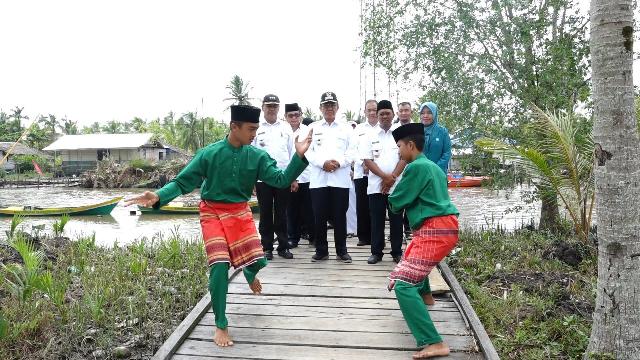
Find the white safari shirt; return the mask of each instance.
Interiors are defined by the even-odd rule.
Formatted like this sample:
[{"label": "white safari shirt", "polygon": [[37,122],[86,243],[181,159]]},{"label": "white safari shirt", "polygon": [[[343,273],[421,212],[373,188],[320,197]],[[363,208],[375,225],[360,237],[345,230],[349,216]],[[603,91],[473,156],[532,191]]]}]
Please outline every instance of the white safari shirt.
[{"label": "white safari shirt", "polygon": [[[313,129],[312,142],[309,149],[305,155],[310,164],[310,188],[334,187],[345,188],[350,188],[352,183],[350,174],[352,161],[357,158],[357,147],[352,138],[353,129],[345,122],[340,122],[334,121],[330,124],[325,120],[320,120],[312,123],[309,127]],[[323,166],[326,160],[337,160],[341,166],[333,172],[327,172],[323,170]]]},{"label": "white safari shirt", "polygon": [[[371,130],[377,128],[379,125],[371,125],[367,119],[364,123],[358,124],[354,131],[354,141],[356,142],[357,150],[358,155],[363,151],[363,147],[369,135],[368,135]],[[354,160],[354,180],[362,178],[367,175],[364,174],[364,166],[363,159],[359,159],[360,156]]]},{"label": "white safari shirt", "polygon": [[[378,126],[369,132],[367,139],[363,144],[361,154],[362,159],[368,159],[373,160],[382,171],[391,174],[400,160],[397,144],[394,139],[392,133],[392,128],[385,132],[380,126]],[[381,193],[382,178],[370,171],[368,178],[367,194],[376,194]],[[399,180],[398,178],[390,190],[390,194],[394,189]]]},{"label": "white safari shirt", "polygon": [[[293,141],[295,142],[296,137],[298,137],[298,141],[303,141],[307,137],[310,130],[308,126],[303,124],[300,124],[297,130],[293,132]],[[296,180],[300,183],[309,183],[310,179],[310,166],[307,166],[303,172],[299,176]],[[295,154],[295,148],[294,151]]]},{"label": "white safari shirt", "polygon": [[278,120],[272,124],[269,123],[262,117],[254,140],[252,143],[253,146],[266,151],[277,163],[277,167],[284,170],[288,165],[292,157],[295,153],[295,149],[293,143],[293,133],[290,125],[284,121]]}]

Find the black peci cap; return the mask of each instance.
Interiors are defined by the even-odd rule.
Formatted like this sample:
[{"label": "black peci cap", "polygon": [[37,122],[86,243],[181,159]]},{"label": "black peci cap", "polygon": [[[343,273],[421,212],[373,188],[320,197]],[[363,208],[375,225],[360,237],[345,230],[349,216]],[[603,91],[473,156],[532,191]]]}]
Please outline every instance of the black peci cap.
[{"label": "black peci cap", "polygon": [[290,104],[285,104],[285,113],[296,111],[302,111],[297,103],[292,103]]},{"label": "black peci cap", "polygon": [[402,125],[394,130],[392,133],[395,142],[397,142],[411,135],[424,135],[424,125],[421,123],[411,123]]},{"label": "black peci cap", "polygon": [[229,108],[231,108],[231,121],[244,122],[255,123],[259,123],[260,114],[261,110],[256,107],[248,105],[233,105]]},{"label": "black peci cap", "polygon": [[393,111],[393,107],[392,103],[388,100],[382,100],[377,103],[377,109],[378,113],[379,111],[384,109],[388,109]]}]

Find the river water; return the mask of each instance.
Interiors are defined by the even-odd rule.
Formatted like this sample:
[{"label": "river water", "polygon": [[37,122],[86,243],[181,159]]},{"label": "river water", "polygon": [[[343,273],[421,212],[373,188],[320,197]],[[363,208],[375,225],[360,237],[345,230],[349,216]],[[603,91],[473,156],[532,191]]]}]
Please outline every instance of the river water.
[{"label": "river water", "polygon": [[[168,237],[174,232],[178,232],[184,238],[192,238],[201,236],[198,215],[142,215],[138,212],[133,216],[131,212],[136,206],[124,207],[121,201],[109,216],[97,216],[71,217],[65,228],[64,234],[72,238],[79,236],[95,234],[97,244],[109,246],[115,243],[126,244],[143,237],[149,239],[160,236]],[[507,229],[517,228],[539,220],[540,203],[525,204],[521,195],[527,188],[516,188],[512,190],[496,192],[485,188],[449,188],[452,201],[460,211],[460,223],[462,227],[482,229],[500,227]],[[43,207],[78,206],[96,203],[120,196],[127,198],[144,191],[140,189],[93,189],[51,187],[47,188],[22,188],[16,189],[4,188],[0,189],[0,207],[15,205],[27,205]],[[51,233],[53,221],[59,220],[55,217],[28,217],[21,225],[25,231],[30,231],[33,226],[44,225],[44,231]],[[6,239],[5,230],[9,229],[11,221],[10,217],[0,217],[0,239]],[[198,202],[199,194],[195,192],[186,196],[180,197],[175,201]]]}]

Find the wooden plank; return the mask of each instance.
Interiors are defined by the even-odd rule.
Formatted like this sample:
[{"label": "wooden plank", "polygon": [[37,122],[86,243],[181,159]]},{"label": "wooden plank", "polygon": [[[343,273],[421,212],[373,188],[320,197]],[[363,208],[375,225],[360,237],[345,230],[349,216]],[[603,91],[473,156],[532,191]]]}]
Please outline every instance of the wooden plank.
[{"label": "wooden plank", "polygon": [[[152,360],[161,360],[170,359],[173,354],[180,346],[187,337],[187,336],[198,323],[211,307],[211,302],[210,295],[208,292],[196,305],[177,327],[157,351],[152,358]],[[231,282],[241,270],[235,270],[229,269],[229,278]]]},{"label": "wooden plank", "polygon": [[[403,318],[400,309],[395,309],[391,310],[383,309],[357,308],[327,307],[315,307],[293,306],[281,305],[275,306],[271,305],[251,304],[227,304],[226,310],[227,314],[242,314],[265,315],[283,317],[289,316],[294,317],[307,317],[311,318],[320,317],[324,317],[344,319],[377,319],[383,317]],[[462,315],[458,312],[429,309],[429,313],[434,321],[441,321],[458,320],[463,321]]]},{"label": "wooden plank", "polygon": [[[264,329],[316,330],[321,331],[358,331],[376,333],[396,333],[401,334],[405,333],[410,334],[409,330],[403,318],[365,319],[351,319],[347,321],[340,321],[335,318],[323,318],[319,317],[315,318],[303,317],[283,317],[249,314],[226,314],[230,325],[235,328],[254,327],[258,326]],[[454,319],[444,322],[434,321],[435,326],[442,334],[455,335],[472,335],[466,324],[462,319]],[[207,313],[200,321],[200,325],[215,326],[215,322],[213,313]]]},{"label": "wooden plank", "polygon": [[[276,345],[293,345],[297,346],[355,348],[381,350],[417,350],[416,342],[411,334],[401,334],[397,333],[392,336],[385,333],[324,331],[310,330],[273,329],[253,328],[234,328],[230,326],[229,331],[234,340],[244,344],[246,343]],[[443,341],[447,343],[452,351],[466,351],[475,347],[472,336],[442,335]],[[189,335],[188,339],[211,341],[214,327],[208,326],[196,326]]]},{"label": "wooden plank", "polygon": [[[302,296],[344,297],[359,298],[395,298],[395,294],[384,289],[362,289],[331,287],[310,286],[300,285],[283,285],[271,284],[263,288],[263,294],[268,295],[275,295],[282,294]],[[244,284],[231,283],[229,286],[229,294],[249,294],[250,291],[246,283]]]},{"label": "wooden plank", "polygon": [[[195,355],[202,356],[202,354],[219,355],[227,357],[245,359],[290,360],[317,360],[338,359],[361,360],[370,360],[374,356],[377,358],[387,360],[405,360],[410,359],[414,351],[378,350],[373,352],[369,349],[361,349],[330,347],[286,346],[263,344],[248,344],[236,342],[236,345],[222,349],[218,347],[211,341],[204,341],[187,339],[176,353],[180,355]],[[455,360],[462,359],[470,359],[474,360],[481,359],[477,354],[457,353],[452,353],[447,359]]]},{"label": "wooden plank", "polygon": [[[335,298],[310,297],[306,298],[282,295],[278,296],[263,295],[257,296],[252,294],[250,295],[236,294],[227,298],[227,304],[260,304],[276,306],[277,305],[284,305],[314,307],[334,307],[337,303],[343,308],[361,308],[384,309],[389,309],[393,310],[398,309],[398,302],[394,299],[371,299]],[[436,296],[436,305],[429,306],[429,310],[454,311],[458,312],[459,310],[456,304],[448,297]]]},{"label": "wooden plank", "polygon": [[499,357],[483,325],[477,316],[464,291],[445,261],[443,261],[438,265],[445,279],[449,284],[452,289],[454,296],[461,308],[463,314],[466,318],[478,341],[481,350],[487,360],[499,360]]}]

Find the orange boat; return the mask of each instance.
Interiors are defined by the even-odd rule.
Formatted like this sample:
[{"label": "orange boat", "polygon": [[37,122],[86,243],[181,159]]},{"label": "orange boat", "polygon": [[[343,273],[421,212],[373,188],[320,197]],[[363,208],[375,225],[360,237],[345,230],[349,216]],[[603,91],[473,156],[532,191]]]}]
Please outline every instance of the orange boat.
[{"label": "orange boat", "polygon": [[449,174],[448,177],[448,187],[477,187],[481,186],[482,181],[491,179],[487,176],[457,176]]}]

